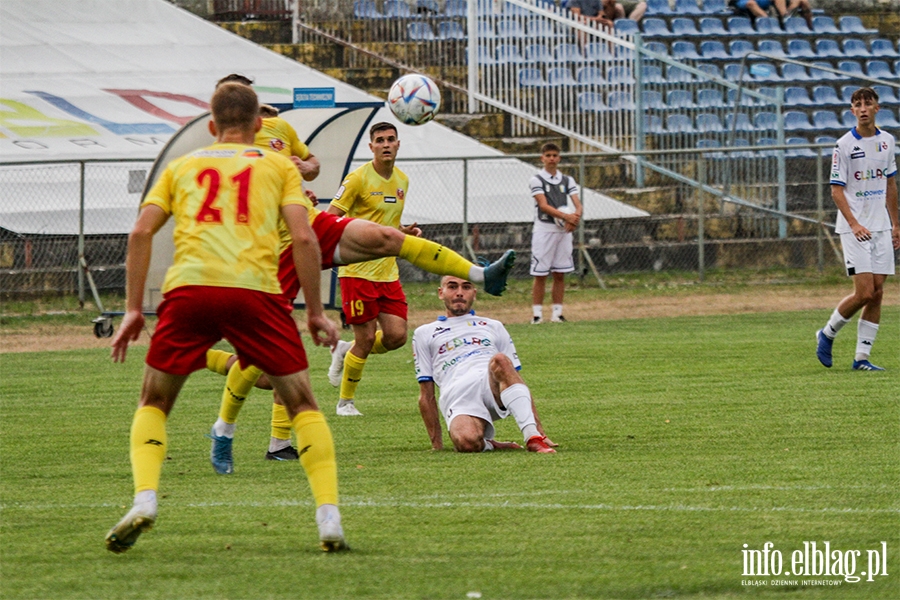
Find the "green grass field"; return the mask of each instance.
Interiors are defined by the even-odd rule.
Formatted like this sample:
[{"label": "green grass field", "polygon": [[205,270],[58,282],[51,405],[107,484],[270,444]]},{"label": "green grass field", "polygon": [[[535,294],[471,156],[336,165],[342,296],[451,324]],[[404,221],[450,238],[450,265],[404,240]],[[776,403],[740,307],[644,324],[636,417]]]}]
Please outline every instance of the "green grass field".
[{"label": "green grass field", "polygon": [[[163,470],[159,521],[128,553],[116,556],[104,550],[103,535],[125,512],[132,495],[127,436],[138,396],[143,350],[135,347],[126,365],[112,365],[105,350],[0,355],[0,598],[258,598],[523,599],[701,597],[900,598],[900,308],[886,308],[872,361],[889,369],[886,373],[851,372],[856,325],[848,327],[835,344],[836,368],[826,370],[815,361],[813,335],[828,313],[777,313],[720,317],[653,319],[510,327],[547,432],[562,447],[556,456],[511,452],[470,455],[431,451],[419,414],[409,348],[371,359],[358,395],[362,419],[332,417],[336,395],[325,377],[329,356],[324,349],[309,349],[315,390],[329,418],[337,445],[344,525],[353,552],[328,556],[318,550],[311,497],[300,465],[262,461],[269,435],[270,396],[257,390],[242,413],[235,447],[236,473],[218,477],[209,465],[207,432],[216,415],[223,379],[204,370],[189,380],[169,421],[169,458]],[[767,541],[782,554],[784,571],[805,542],[828,543],[847,557],[861,551],[854,573],[867,570],[867,550],[887,549],[887,575],[850,584],[841,577],[745,577],[742,549],[761,550]],[[512,419],[498,423],[498,439],[521,439]],[[802,585],[826,579],[840,586]]]}]

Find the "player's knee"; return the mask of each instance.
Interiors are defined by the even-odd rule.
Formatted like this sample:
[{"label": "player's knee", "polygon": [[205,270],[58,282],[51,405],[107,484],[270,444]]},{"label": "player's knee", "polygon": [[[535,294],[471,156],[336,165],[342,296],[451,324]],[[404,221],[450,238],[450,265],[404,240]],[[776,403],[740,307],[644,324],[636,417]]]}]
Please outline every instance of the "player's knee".
[{"label": "player's knee", "polygon": [[404,346],[407,340],[407,332],[405,331],[383,331],[382,344],[389,351],[395,350]]},{"label": "player's knee", "polygon": [[377,231],[373,232],[373,241],[377,246],[382,254],[386,256],[397,256],[402,247],[405,234],[394,228],[381,226],[377,228]]},{"label": "player's knee", "polygon": [[465,438],[454,438],[453,441],[454,447],[457,452],[465,453],[482,452],[484,449],[484,442],[483,438],[471,438],[467,437]]},{"label": "player's knee", "polygon": [[518,373],[510,358],[504,354],[497,354],[492,356],[489,363],[489,367],[492,377],[497,381],[505,383],[508,385],[518,382],[519,378]]}]

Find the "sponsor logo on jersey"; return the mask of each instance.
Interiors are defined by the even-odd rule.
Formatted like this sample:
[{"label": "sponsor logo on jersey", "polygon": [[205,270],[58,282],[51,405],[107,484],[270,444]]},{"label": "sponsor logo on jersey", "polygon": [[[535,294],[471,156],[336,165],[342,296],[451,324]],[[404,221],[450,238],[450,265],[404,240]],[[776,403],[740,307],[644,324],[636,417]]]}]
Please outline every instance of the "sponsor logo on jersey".
[{"label": "sponsor logo on jersey", "polygon": [[862,171],[855,171],[854,176],[855,180],[860,181],[864,181],[876,179],[881,179],[886,177],[886,172],[882,169],[867,169]]},{"label": "sponsor logo on jersey", "polygon": [[193,156],[203,158],[226,158],[235,156],[238,151],[231,149],[201,149],[193,154]]},{"label": "sponsor logo on jersey", "polygon": [[339,188],[335,194],[334,199],[335,200],[340,199],[342,195],[345,190],[345,186],[343,183]]},{"label": "sponsor logo on jersey", "polygon": [[385,196],[383,200],[386,203],[397,203],[397,198],[393,196]]},{"label": "sponsor logo on jersey", "polygon": [[865,198],[873,196],[881,196],[885,194],[885,190],[866,190],[864,191],[857,191],[854,197],[861,198]]},{"label": "sponsor logo on jersey", "polygon": [[493,345],[492,341],[488,338],[466,337],[456,338],[443,344],[438,348],[437,353],[439,355],[444,354],[453,350],[468,346],[492,347]]},{"label": "sponsor logo on jersey", "polygon": [[451,331],[451,327],[443,327],[437,326],[439,327],[436,327],[433,333],[432,338],[435,337],[440,334],[443,333]]},{"label": "sponsor logo on jersey", "polygon": [[858,151],[851,153],[850,158],[852,159],[856,159],[865,158],[866,155],[864,151]]},{"label": "sponsor logo on jersey", "polygon": [[257,149],[251,149],[247,149],[242,152],[242,157],[247,158],[261,158],[265,156],[261,150]]}]

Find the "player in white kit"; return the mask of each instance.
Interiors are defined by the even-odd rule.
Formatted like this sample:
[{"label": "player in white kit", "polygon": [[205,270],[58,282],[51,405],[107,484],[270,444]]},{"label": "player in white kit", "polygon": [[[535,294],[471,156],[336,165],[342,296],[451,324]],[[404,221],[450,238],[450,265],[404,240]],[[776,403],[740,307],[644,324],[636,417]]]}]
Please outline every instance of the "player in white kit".
[{"label": "player in white kit", "polygon": [[521,366],[511,337],[501,322],[477,315],[472,309],[477,291],[470,281],[451,276],[444,276],[437,294],[446,306],[446,315],[416,329],[412,343],[417,378],[420,384],[419,407],[434,450],[443,448],[435,391],[435,385],[440,388],[439,410],[443,415],[455,449],[459,452],[479,452],[497,449],[521,449],[517,443],[495,441],[493,421],[512,415],[523,434],[527,450],[539,453],[554,453],[554,444],[545,435],[535,411],[530,391],[519,374]]},{"label": "player in white kit", "polygon": [[898,221],[898,195],[896,179],[895,139],[892,135],[875,127],[875,116],[879,109],[878,96],[874,89],[864,87],[854,92],[851,98],[851,109],[857,120],[857,126],[839,139],[835,147],[830,180],[833,199],[838,209],[835,231],[840,235],[847,274],[854,279],[854,292],[842,299],[824,327],[817,332],[817,357],[824,366],[831,367],[833,341],[838,332],[859,311],[856,353],[852,366],[853,370],[880,371],[885,370],[871,363],[869,357],[879,326],[884,284],[887,276],[895,274],[894,250],[900,248],[900,225]]}]

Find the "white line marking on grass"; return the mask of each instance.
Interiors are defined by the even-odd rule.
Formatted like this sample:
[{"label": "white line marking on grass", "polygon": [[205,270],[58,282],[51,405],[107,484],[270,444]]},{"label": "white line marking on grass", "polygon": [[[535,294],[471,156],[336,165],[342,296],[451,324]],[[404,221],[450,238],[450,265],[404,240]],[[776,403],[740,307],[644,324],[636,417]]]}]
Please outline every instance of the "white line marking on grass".
[{"label": "white line marking on grass", "polygon": [[664,488],[659,491],[666,492],[686,493],[705,492],[736,491],[766,491],[770,490],[779,491],[810,491],[833,490],[857,490],[890,491],[894,490],[889,486],[882,485],[874,486],[832,486],[828,485],[792,486],[756,485],[742,485],[738,486],[726,485],[717,485],[713,486],[689,488]]}]

